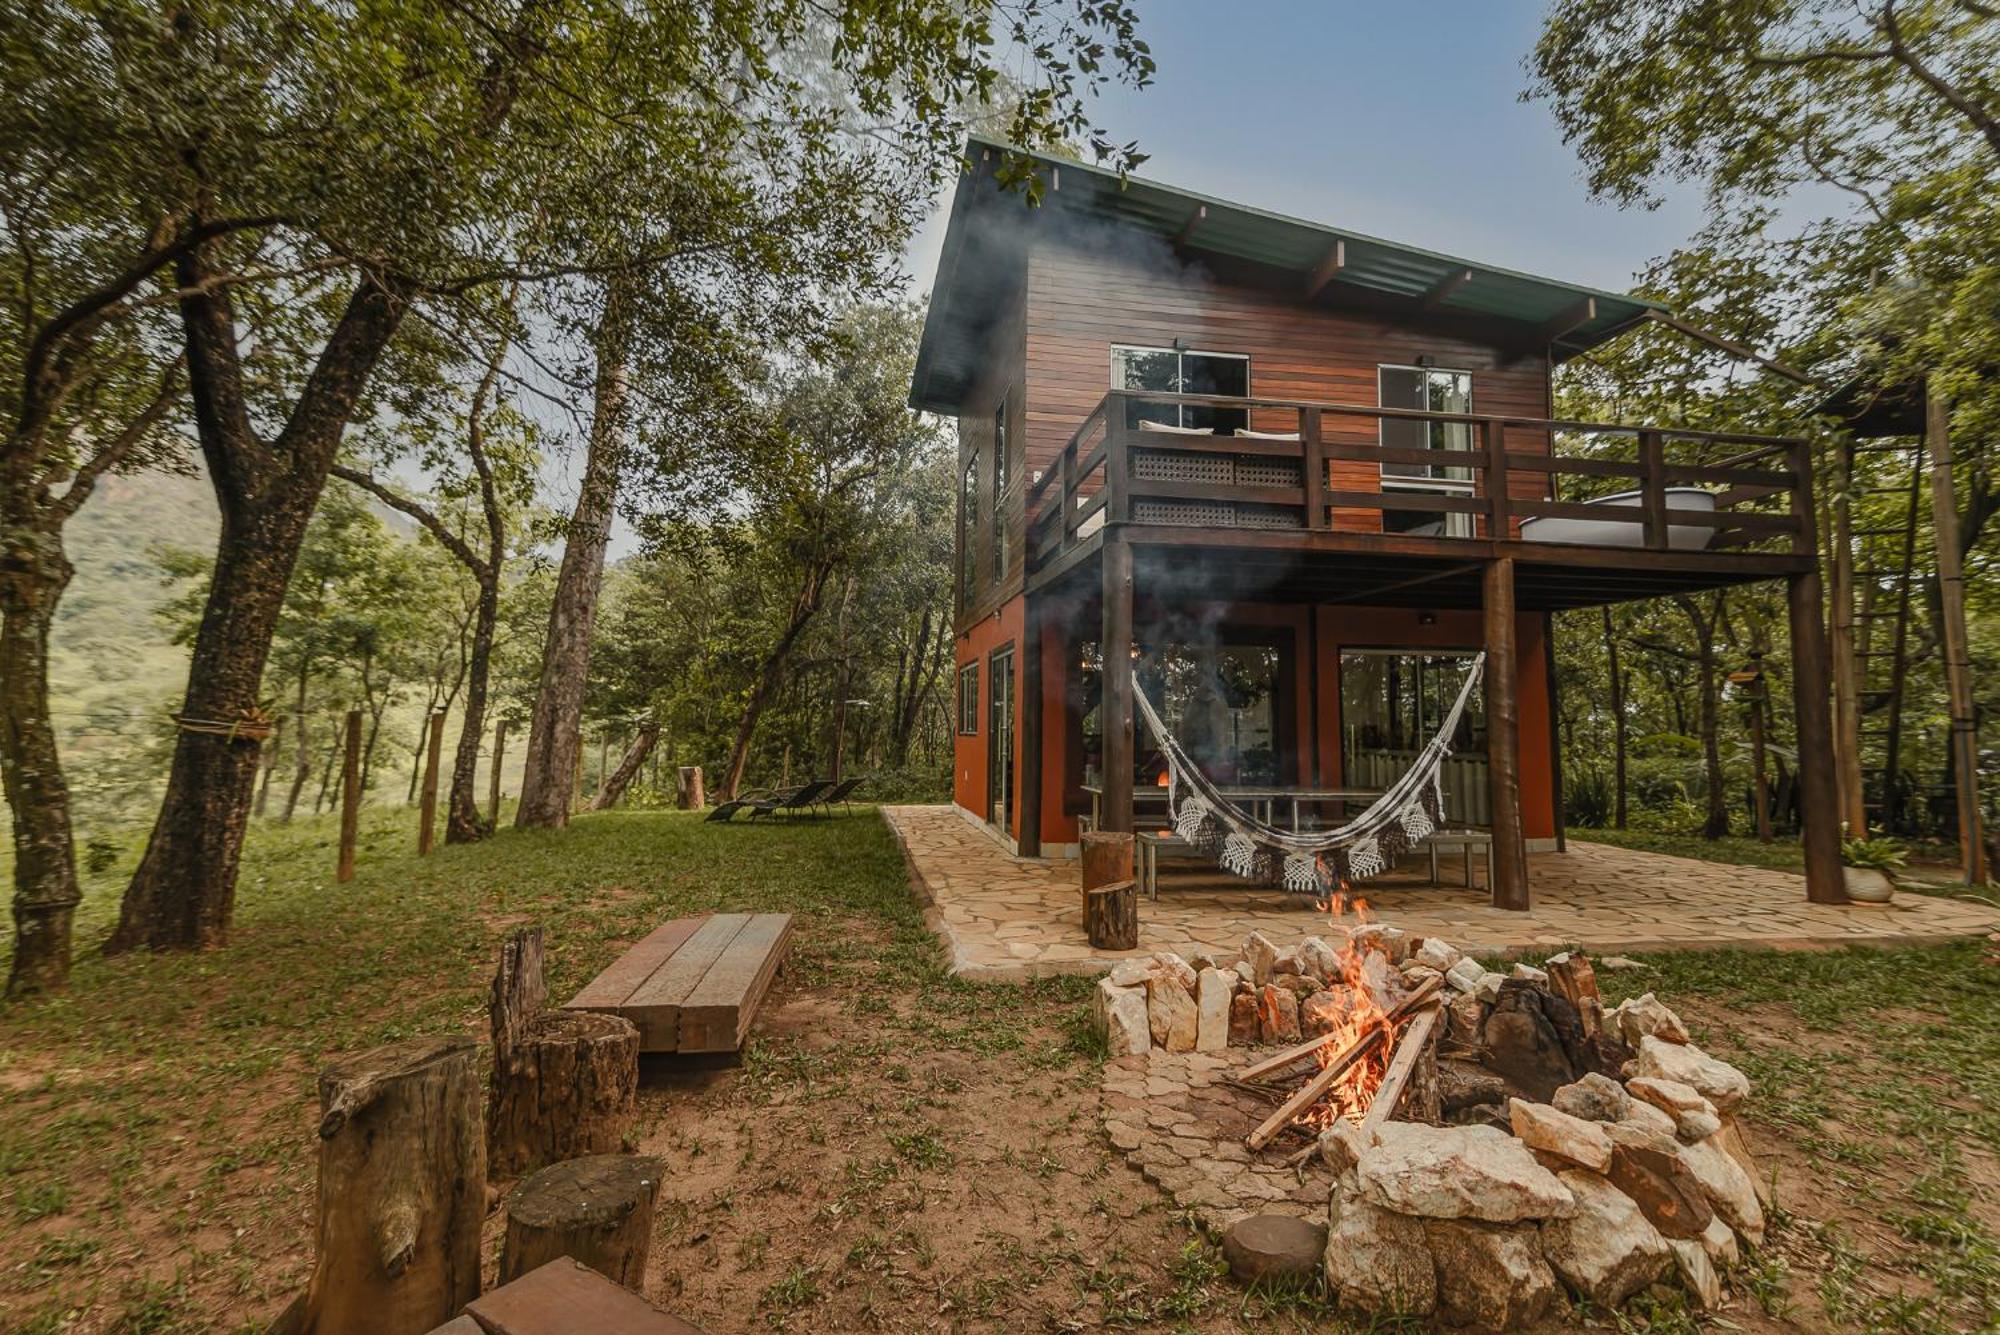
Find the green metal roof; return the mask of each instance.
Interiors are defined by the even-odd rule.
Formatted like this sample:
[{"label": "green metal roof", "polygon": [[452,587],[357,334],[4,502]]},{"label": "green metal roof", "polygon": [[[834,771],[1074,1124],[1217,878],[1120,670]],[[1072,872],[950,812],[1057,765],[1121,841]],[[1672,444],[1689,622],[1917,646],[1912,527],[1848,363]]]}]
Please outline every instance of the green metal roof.
[{"label": "green metal roof", "polygon": [[1665,306],[1636,297],[1549,279],[1295,218],[1077,162],[1032,155],[1044,189],[1039,211],[1021,193],[1000,188],[992,176],[1000,156],[1015,151],[1002,142],[973,135],[965,153],[974,168],[962,174],[956,189],[910,395],[912,407],[956,413],[980,368],[987,330],[1019,275],[1028,240],[1049,220],[1036,213],[1090,217],[1168,238],[1185,254],[1238,262],[1246,272],[1297,281],[1300,291],[1340,245],[1344,263],[1312,300],[1329,308],[1360,307],[1378,312],[1453,316],[1479,324],[1493,337],[1536,353],[1546,346],[1557,360],[1599,346]]}]

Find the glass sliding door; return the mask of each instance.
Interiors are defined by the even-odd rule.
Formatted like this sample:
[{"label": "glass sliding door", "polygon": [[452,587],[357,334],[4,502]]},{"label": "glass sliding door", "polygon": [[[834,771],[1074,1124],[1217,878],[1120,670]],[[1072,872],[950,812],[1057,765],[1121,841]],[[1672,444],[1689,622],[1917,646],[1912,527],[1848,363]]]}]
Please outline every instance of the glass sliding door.
[{"label": "glass sliding door", "polygon": [[989,720],[988,743],[989,775],[989,821],[1003,832],[1011,829],[1014,810],[1015,776],[1015,664],[1013,648],[1009,646],[994,653],[989,660]]},{"label": "glass sliding door", "polygon": [[[1295,783],[1297,770],[1292,734],[1295,723],[1295,655],[1291,636],[1222,629],[1206,634],[1166,635],[1140,643],[1134,667],[1136,683],[1204,774],[1219,784],[1265,787]],[[1101,779],[1101,659],[1096,641],[1082,645],[1079,688],[1085,783],[1096,785]],[[1140,790],[1161,785],[1165,775],[1165,760],[1140,725],[1136,739],[1134,784]]]},{"label": "glass sliding door", "polygon": [[[1241,398],[1249,395],[1249,358],[1243,355],[1175,349],[1114,346],[1112,350],[1111,384],[1113,389],[1220,396]],[[1144,421],[1178,429],[1226,434],[1247,426],[1248,418],[1245,410],[1199,405],[1136,403],[1127,406],[1127,424],[1134,428]]]},{"label": "glass sliding door", "polygon": [[[1441,726],[1462,687],[1472,652],[1381,649],[1343,649],[1340,656],[1343,787],[1381,791],[1391,786],[1409,770]],[[1443,769],[1446,819],[1453,825],[1488,825],[1490,821],[1483,691],[1476,686],[1450,742],[1452,752]]]},{"label": "glass sliding door", "polygon": [[[1472,410],[1472,376],[1467,372],[1408,366],[1382,366],[1377,369],[1380,406],[1469,415]],[[1422,494],[1471,497],[1474,493],[1470,469],[1458,466],[1386,461],[1381,465],[1382,488],[1385,493]],[[1462,451],[1474,448],[1471,424],[1385,418],[1380,420],[1380,443],[1385,447]],[[1475,536],[1472,514],[1402,509],[1383,511],[1384,532],[1459,538]]]}]

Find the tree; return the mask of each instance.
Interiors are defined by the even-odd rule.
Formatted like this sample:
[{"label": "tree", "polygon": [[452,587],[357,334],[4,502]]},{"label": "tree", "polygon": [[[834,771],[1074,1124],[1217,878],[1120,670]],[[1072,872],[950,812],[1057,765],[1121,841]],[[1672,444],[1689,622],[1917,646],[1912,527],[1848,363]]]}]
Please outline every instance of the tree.
[{"label": "tree", "polygon": [[[409,315],[491,283],[647,269],[704,255],[752,260],[795,224],[817,225],[841,207],[864,219],[879,201],[867,178],[829,159],[830,134],[773,55],[794,38],[831,28],[834,65],[864,109],[901,118],[934,146],[948,140],[953,106],[991,78],[997,39],[988,24],[938,0],[883,16],[870,6],[828,12],[797,0],[712,0],[708,5],[608,6],[589,0],[521,0],[469,9],[416,5],[332,11],[303,0],[238,0],[219,10],[158,10],[124,0],[85,11],[53,10],[19,36],[8,70],[92,106],[91,128],[117,151],[89,163],[146,226],[100,303],[105,310],[167,275],[188,361],[189,402],[224,524],[182,714],[210,723],[179,735],[165,799],[107,949],[199,947],[225,939],[256,768],[255,750],[231,739],[230,726],[253,710],[285,583],[349,422],[372,414],[371,385]],[[1115,71],[1150,68],[1123,5],[1020,10],[1015,33],[1047,76],[1027,120],[1082,121],[1082,94]],[[709,151],[748,118],[767,149],[793,152],[747,190]],[[53,176],[72,170],[36,102],[16,102],[0,137],[36,146]],[[605,233],[647,218],[672,219],[637,248]]]}]

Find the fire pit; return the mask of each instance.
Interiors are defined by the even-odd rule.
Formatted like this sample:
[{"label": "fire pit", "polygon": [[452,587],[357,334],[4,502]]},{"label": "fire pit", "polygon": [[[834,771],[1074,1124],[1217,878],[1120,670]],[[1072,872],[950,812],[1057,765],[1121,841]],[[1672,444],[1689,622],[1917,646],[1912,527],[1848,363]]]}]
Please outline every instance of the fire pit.
[{"label": "fire pit", "polygon": [[[1768,1197],[1734,1118],[1750,1089],[1742,1073],[1696,1048],[1678,1017],[1651,993],[1606,1010],[1591,961],[1579,951],[1493,973],[1443,942],[1368,923],[1283,947],[1254,932],[1234,959],[1158,955],[1122,962],[1098,984],[1096,1013],[1113,1055],[1104,1075],[1103,1112],[1108,1138],[1146,1175],[1225,1237],[1225,1252],[1262,1276],[1286,1267],[1256,1244],[1281,1235],[1293,1241],[1292,1270],[1314,1265],[1341,1304],[1377,1314],[1426,1315],[1493,1330],[1529,1327],[1550,1315],[1563,1289],[1610,1309],[1653,1284],[1679,1284],[1704,1308],[1720,1305],[1741,1244],[1761,1245]],[[1314,1227],[1270,1228],[1269,1214],[1293,1215]]]}]

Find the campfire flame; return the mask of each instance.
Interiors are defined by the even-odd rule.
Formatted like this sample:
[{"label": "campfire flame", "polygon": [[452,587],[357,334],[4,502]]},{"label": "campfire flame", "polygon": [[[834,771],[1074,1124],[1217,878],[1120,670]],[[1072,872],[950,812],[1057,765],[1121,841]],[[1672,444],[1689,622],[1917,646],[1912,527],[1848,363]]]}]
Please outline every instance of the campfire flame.
[{"label": "campfire flame", "polygon": [[[1369,923],[1367,901],[1353,896],[1345,880],[1317,907],[1326,912],[1334,926],[1339,979],[1328,987],[1342,1001],[1345,1015],[1314,1054],[1321,1070],[1374,1030],[1391,1030],[1388,1012],[1401,990],[1401,978],[1382,952],[1357,947],[1352,931]],[[1299,1117],[1303,1124],[1322,1131],[1342,1116],[1357,1124],[1364,1119],[1385,1076],[1394,1044],[1392,1031],[1334,1081],[1326,1097]]]}]

